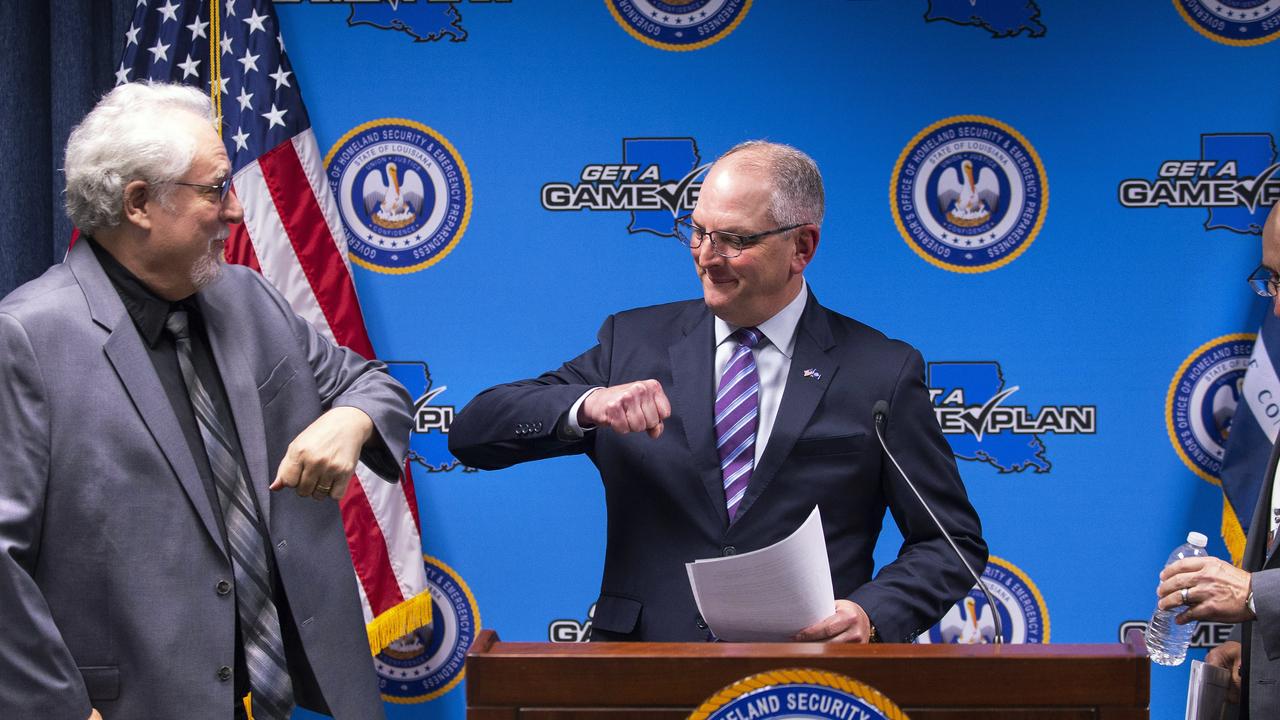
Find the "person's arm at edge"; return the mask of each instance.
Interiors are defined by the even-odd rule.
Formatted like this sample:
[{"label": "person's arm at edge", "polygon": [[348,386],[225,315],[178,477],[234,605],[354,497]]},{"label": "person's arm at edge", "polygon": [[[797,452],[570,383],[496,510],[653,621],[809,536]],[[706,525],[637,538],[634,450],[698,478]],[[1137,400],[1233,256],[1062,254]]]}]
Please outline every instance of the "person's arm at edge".
[{"label": "person's arm at edge", "polygon": [[50,720],[84,720],[94,713],[75,660],[62,637],[44,597],[33,576],[40,546],[50,468],[49,407],[41,370],[24,328],[10,315],[0,314],[0,415],[0,479],[0,595],[0,623],[6,640],[0,644],[0,717],[41,717]]}]

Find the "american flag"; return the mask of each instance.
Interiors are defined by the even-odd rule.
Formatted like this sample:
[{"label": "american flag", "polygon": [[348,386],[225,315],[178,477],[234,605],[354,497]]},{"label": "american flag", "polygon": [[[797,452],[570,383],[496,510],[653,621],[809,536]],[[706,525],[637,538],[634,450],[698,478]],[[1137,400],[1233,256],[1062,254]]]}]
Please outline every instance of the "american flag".
[{"label": "american flag", "polygon": [[[226,248],[227,260],[259,270],[287,299],[296,313],[316,326],[322,334],[366,357],[374,357],[354,288],[338,208],[326,181],[322,159],[270,0],[138,0],[116,74],[116,84],[145,79],[196,85],[210,94],[233,171],[233,188],[244,208],[244,224],[234,227]],[[340,505],[365,614],[371,650],[375,655],[397,638],[430,623],[431,604],[422,557],[419,520],[408,463],[401,484],[384,483],[361,464]]]},{"label": "american flag", "polygon": [[[1224,497],[1222,525],[1222,536],[1234,563],[1240,566],[1244,559],[1244,549],[1259,496],[1267,485],[1266,478],[1270,455],[1277,438],[1277,427],[1266,399],[1280,396],[1280,319],[1273,315],[1268,307],[1254,344],[1242,386],[1238,389],[1239,400],[1230,423],[1220,474],[1220,483]],[[1270,528],[1271,514],[1265,514],[1263,520]]]}]

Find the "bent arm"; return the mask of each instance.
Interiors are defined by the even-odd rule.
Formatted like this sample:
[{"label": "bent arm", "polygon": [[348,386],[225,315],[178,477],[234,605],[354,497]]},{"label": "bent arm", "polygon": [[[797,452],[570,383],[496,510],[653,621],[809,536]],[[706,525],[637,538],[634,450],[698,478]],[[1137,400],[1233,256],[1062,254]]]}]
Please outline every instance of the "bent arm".
[{"label": "bent arm", "polygon": [[582,395],[595,387],[608,387],[613,320],[610,316],[598,331],[598,344],[559,368],[536,378],[498,385],[482,392],[455,416],[449,435],[449,451],[466,465],[483,469],[497,469],[527,461],[586,452],[594,438],[592,432],[578,439],[563,431],[568,411]]},{"label": "bent arm", "polygon": [[[879,572],[873,581],[855,590],[848,598],[866,609],[880,636],[888,642],[908,641],[934,624],[975,584],[973,579],[887,456],[881,464],[881,481],[890,511],[904,539],[897,558]],[[924,378],[923,358],[913,348],[908,354],[896,380],[885,429],[885,442],[953,539],[975,572],[981,575],[988,559],[987,545],[981,536],[981,523],[969,500],[958,472],[951,447],[940,430]]]},{"label": "bent arm", "polygon": [[0,568],[0,681],[0,717],[38,717],[53,720],[84,720],[92,712],[84,682],[55,622],[36,578],[50,469],[50,415],[42,373],[24,328],[12,316],[0,314],[0,449]]},{"label": "bent arm", "polygon": [[338,346],[318,332],[311,324],[295,314],[284,299],[266,280],[254,274],[282,312],[304,350],[319,392],[322,406],[327,411],[337,407],[351,407],[363,411],[373,423],[374,431],[363,444],[359,460],[380,476],[392,482],[398,481],[408,449],[413,420],[412,399],[405,388],[387,372],[386,365],[379,361],[366,359],[350,349]]}]

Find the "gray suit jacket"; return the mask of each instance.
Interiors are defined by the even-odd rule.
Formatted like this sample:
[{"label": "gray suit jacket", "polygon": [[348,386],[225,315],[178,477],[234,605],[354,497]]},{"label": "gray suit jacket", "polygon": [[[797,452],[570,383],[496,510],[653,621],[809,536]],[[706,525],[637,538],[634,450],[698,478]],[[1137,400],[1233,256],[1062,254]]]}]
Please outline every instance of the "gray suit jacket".
[{"label": "gray suit jacket", "polygon": [[1268,516],[1272,491],[1272,484],[1280,454],[1280,442],[1273,449],[1259,499],[1250,526],[1244,558],[1244,568],[1252,573],[1252,585],[1257,615],[1256,620],[1242,624],[1237,634],[1242,640],[1243,668],[1248,715],[1241,708],[1241,716],[1257,720],[1274,717],[1280,710],[1280,553],[1268,553],[1266,543],[1270,520]]},{"label": "gray suit jacket", "polygon": [[[235,593],[219,594],[219,583],[233,574],[215,513],[169,401],[133,322],[87,243],[80,243],[61,263],[0,302],[0,717],[84,720],[95,706],[107,720],[139,718],[230,718],[235,684],[220,669],[234,667]],[[384,444],[362,458],[378,472],[395,477],[407,449],[410,421],[409,396],[380,365],[325,341],[254,271],[233,266],[198,296],[212,351],[221,373],[292,618],[282,618],[292,667],[309,665],[311,672],[294,680],[299,703],[354,720],[383,717],[338,505],[266,489],[290,441],[325,410],[334,406],[355,406],[370,415]]]}]

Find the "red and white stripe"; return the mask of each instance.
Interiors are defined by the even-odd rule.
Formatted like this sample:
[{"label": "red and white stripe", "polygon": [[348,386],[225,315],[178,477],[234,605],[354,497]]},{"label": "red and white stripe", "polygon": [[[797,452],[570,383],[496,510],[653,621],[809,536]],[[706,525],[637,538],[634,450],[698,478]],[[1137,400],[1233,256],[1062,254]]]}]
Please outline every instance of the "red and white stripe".
[{"label": "red and white stripe", "polygon": [[[339,210],[324,176],[322,156],[310,128],[268,152],[236,173],[232,183],[244,210],[244,223],[233,227],[226,249],[227,261],[250,266],[263,274],[286,298],[296,313],[313,324],[324,336],[369,358],[374,357],[353,285]],[[421,531],[409,467],[406,463],[401,484],[386,483],[361,464],[340,505],[367,624],[373,623],[378,616],[425,593],[427,586],[421,548]],[[371,648],[382,649],[386,642],[371,642]]]}]

